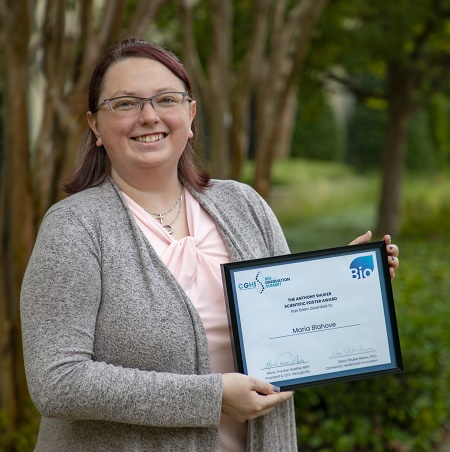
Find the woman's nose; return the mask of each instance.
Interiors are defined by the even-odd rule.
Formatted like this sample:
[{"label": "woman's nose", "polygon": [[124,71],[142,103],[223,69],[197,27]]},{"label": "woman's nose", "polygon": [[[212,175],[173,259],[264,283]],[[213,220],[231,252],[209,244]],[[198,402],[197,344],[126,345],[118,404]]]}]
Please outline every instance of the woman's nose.
[{"label": "woman's nose", "polygon": [[140,110],[139,114],[139,118],[140,122],[146,123],[147,122],[158,122],[160,119],[158,114],[153,105],[151,101],[144,101]]}]

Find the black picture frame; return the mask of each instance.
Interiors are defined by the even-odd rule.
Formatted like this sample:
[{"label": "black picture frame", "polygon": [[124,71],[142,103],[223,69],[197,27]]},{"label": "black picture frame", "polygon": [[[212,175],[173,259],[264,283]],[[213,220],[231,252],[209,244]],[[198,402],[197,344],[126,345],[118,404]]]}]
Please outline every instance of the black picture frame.
[{"label": "black picture frame", "polygon": [[[342,352],[336,351],[336,369],[320,373],[308,372],[308,361],[297,359],[279,360],[284,366],[278,366],[278,357],[276,362],[269,361],[266,368],[260,370],[266,372],[265,380],[278,386],[283,390],[287,390],[372,377],[387,374],[403,372],[403,364],[386,248],[385,241],[376,241],[363,244],[344,246],[279,256],[228,263],[221,266],[226,305],[236,371],[248,375],[253,352],[261,353],[261,349],[246,346],[249,342],[258,343],[257,333],[250,332],[254,314],[259,323],[267,316],[268,330],[273,318],[280,312],[278,299],[274,303],[273,312],[259,312],[257,306],[252,306],[252,315],[243,314],[244,301],[240,301],[245,290],[246,303],[253,299],[253,293],[249,295],[249,290],[254,290],[254,300],[258,299],[257,290],[270,291],[275,284],[286,284],[281,280],[256,281],[243,284],[238,282],[239,278],[252,272],[256,275],[280,270],[283,266],[300,263],[299,268],[321,265],[325,262],[340,263],[350,259],[355,263],[359,257],[367,260],[370,255],[374,264],[373,274],[362,267],[349,268],[351,275],[348,284],[348,293],[355,293],[351,285],[357,279],[364,279],[366,275],[373,277],[372,287],[379,287],[379,306],[372,306],[384,315],[385,328],[379,327],[380,342],[384,343],[390,361],[377,364],[376,358],[368,359],[369,356],[378,356],[367,351],[373,349],[360,346],[344,348]],[[340,335],[339,328],[329,327],[325,334],[312,334],[326,332],[321,330],[308,331],[308,327],[304,327],[305,332],[300,328],[293,328],[292,340],[305,345],[314,337],[314,346],[320,347],[320,338],[334,330],[331,334]],[[303,318],[315,315],[307,309],[328,308],[329,313],[333,311],[333,304],[324,305],[327,299],[311,295],[312,300],[304,300],[296,305],[303,303]],[[339,317],[345,317],[345,300],[339,306]],[[283,372],[283,367],[296,370],[269,376],[268,373]],[[339,279],[343,289],[347,289],[347,281],[343,282]],[[334,351],[327,358],[331,362],[334,358]],[[293,300],[307,297],[296,297],[287,299]],[[315,306],[308,307],[307,303],[315,303]],[[277,336],[269,339],[277,339],[286,336]],[[325,326],[330,324],[319,324],[314,327]],[[284,303],[284,308],[288,309],[289,304]],[[330,370],[333,365],[325,368]],[[251,374],[258,378],[262,376]],[[301,290],[305,292],[304,285]],[[307,350],[306,346],[300,348]],[[260,288],[255,288],[258,283]]]}]

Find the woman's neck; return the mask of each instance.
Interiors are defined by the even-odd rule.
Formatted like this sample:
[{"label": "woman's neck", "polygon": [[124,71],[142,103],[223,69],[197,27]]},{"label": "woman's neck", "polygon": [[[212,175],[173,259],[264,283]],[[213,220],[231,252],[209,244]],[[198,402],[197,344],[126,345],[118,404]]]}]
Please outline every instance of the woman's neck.
[{"label": "woman's neck", "polygon": [[177,172],[169,177],[159,178],[156,175],[147,177],[143,181],[136,178],[131,181],[126,180],[113,168],[111,172],[111,176],[122,192],[126,194],[146,210],[153,212],[163,212],[170,208],[176,201],[179,198],[181,186]]}]

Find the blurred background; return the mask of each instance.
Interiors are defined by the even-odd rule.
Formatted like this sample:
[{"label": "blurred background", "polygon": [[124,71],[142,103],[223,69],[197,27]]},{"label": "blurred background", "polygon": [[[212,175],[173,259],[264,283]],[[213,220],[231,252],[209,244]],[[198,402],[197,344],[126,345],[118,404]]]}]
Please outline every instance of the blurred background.
[{"label": "blurred background", "polygon": [[199,132],[197,151],[214,177],[239,179],[255,187],[269,202],[279,218],[293,252],[343,245],[370,228],[378,241],[387,232],[401,249],[401,266],[393,285],[405,373],[300,390],[295,395],[299,446],[302,451],[446,451],[450,425],[450,244],[450,0],[379,0],[375,2],[351,0],[0,0],[0,357],[0,451],[33,451],[40,417],[29,398],[23,367],[19,311],[20,285],[42,217],[49,206],[63,197],[56,185],[73,170],[81,137],[86,129],[87,89],[90,73],[98,57],[116,40],[126,37],[139,37],[157,42],[178,54],[193,78],[197,103]]}]

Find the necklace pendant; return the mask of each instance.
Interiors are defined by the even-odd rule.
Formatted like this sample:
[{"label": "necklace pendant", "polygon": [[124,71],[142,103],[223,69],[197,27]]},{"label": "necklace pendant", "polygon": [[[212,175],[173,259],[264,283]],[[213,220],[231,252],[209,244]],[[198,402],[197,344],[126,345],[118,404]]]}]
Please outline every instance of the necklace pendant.
[{"label": "necklace pendant", "polygon": [[158,220],[159,220],[161,225],[163,224],[163,218],[164,218],[162,213],[161,213],[157,215],[156,216]]},{"label": "necklace pendant", "polygon": [[173,234],[174,230],[172,226],[170,225],[164,225],[162,226],[170,235]]}]

